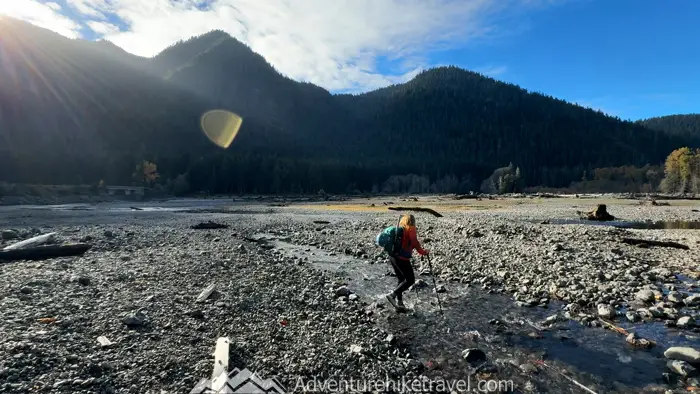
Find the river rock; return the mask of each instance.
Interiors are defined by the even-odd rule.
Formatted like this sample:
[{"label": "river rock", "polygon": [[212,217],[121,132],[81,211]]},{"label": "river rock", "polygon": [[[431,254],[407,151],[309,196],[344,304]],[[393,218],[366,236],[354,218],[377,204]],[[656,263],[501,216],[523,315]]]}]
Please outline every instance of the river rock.
[{"label": "river rock", "polygon": [[668,295],[667,297],[668,301],[672,303],[677,304],[683,303],[684,298],[683,294],[677,291],[671,291]]},{"label": "river rock", "polygon": [[653,291],[648,289],[644,289],[640,291],[634,296],[639,301],[651,303],[655,300],[655,295]]},{"label": "river rock", "polygon": [[347,297],[351,295],[352,293],[353,292],[346,287],[347,286],[343,286],[339,288],[335,291],[335,293],[336,297]]},{"label": "river rock", "polygon": [[673,360],[677,360],[684,361],[694,364],[700,363],[700,351],[690,347],[671,347],[664,352],[664,356],[669,359]]},{"label": "river rock", "polygon": [[641,317],[639,313],[635,311],[627,311],[625,314],[626,318],[631,322],[637,322],[641,320]]},{"label": "river rock", "polygon": [[679,328],[690,328],[695,326],[695,321],[693,317],[689,316],[686,316],[679,318],[675,325]]},{"label": "river rock", "polygon": [[146,317],[143,313],[139,311],[140,312],[132,313],[124,317],[123,322],[126,325],[130,327],[138,327],[144,325],[146,321]]},{"label": "river rock", "polygon": [[13,240],[19,238],[19,234],[17,231],[13,230],[3,230],[0,234],[0,238],[3,240]]},{"label": "river rock", "polygon": [[615,311],[613,307],[609,305],[605,304],[599,304],[597,307],[598,315],[601,317],[608,319],[612,319],[615,315]]},{"label": "river rock", "polygon": [[694,294],[684,299],[683,301],[685,305],[691,307],[700,305],[700,294]]},{"label": "river rock", "polygon": [[685,361],[676,360],[672,360],[667,362],[667,367],[674,373],[684,377],[689,377],[698,375],[698,370]]}]

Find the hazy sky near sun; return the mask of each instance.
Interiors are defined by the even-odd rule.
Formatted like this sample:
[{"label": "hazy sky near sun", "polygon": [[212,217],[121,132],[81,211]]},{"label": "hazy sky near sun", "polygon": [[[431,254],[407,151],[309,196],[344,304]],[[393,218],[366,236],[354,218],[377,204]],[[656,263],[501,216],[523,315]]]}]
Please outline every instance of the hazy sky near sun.
[{"label": "hazy sky near sun", "polygon": [[361,92],[407,80],[425,68],[450,64],[473,70],[523,87],[601,110],[625,119],[636,119],[675,113],[700,112],[700,53],[697,42],[700,37],[700,1],[614,0],[50,0],[0,0],[0,13],[23,19],[71,38],[106,39],[134,54],[151,57],[176,41],[217,29],[226,31],[265,57],[277,70],[294,79],[314,83],[334,92]]}]

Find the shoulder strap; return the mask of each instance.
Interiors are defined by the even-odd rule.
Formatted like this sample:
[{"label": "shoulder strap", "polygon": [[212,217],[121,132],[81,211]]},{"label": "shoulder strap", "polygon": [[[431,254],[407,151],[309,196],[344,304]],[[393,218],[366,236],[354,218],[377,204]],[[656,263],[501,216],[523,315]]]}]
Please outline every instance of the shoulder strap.
[{"label": "shoulder strap", "polygon": [[400,215],[395,228],[394,234],[394,238],[392,244],[392,250],[393,250],[392,254],[396,254],[401,250],[397,250],[397,246],[399,239],[398,240],[399,234],[399,232],[401,229],[400,225],[401,217]]}]

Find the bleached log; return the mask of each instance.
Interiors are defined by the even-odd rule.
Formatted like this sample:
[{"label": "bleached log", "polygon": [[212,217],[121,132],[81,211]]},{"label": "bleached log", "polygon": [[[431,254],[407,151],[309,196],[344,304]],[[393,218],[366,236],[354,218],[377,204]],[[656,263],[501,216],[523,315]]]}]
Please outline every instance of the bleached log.
[{"label": "bleached log", "polygon": [[52,232],[50,233],[41,235],[30,238],[26,240],[21,241],[8,246],[3,249],[4,251],[20,249],[34,246],[38,246],[46,243],[51,242],[55,239],[56,232]]}]

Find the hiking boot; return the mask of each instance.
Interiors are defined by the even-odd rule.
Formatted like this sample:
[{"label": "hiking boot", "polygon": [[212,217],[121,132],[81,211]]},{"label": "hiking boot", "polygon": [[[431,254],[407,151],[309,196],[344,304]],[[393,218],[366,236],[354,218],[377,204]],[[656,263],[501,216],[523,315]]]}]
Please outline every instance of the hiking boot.
[{"label": "hiking boot", "polygon": [[389,303],[395,308],[399,307],[397,306],[397,302],[396,297],[393,293],[389,293],[391,294],[386,295],[386,298]]},{"label": "hiking boot", "polygon": [[397,308],[404,309],[406,308],[404,304],[402,299],[397,299],[397,304],[396,302]]}]

